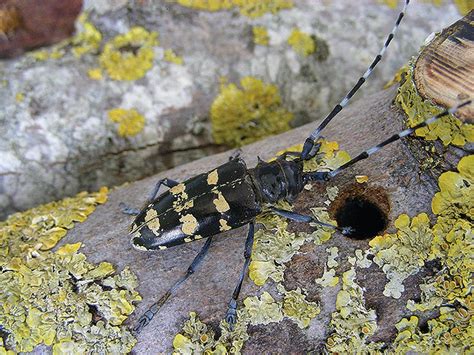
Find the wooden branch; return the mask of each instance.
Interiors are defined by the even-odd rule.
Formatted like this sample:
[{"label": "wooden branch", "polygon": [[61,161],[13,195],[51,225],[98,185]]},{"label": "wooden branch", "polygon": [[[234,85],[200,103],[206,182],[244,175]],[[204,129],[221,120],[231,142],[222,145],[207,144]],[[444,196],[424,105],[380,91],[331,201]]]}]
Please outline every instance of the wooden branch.
[{"label": "wooden branch", "polygon": [[[196,174],[210,170],[226,161],[231,151],[195,161],[150,178],[115,190],[105,205],[100,206],[84,223],[80,224],[64,239],[63,243],[84,242],[82,250],[93,262],[106,260],[122,268],[128,265],[138,276],[143,300],[129,320],[130,325],[183,273],[202,245],[202,240],[155,253],[138,252],[131,247],[127,233],[132,218],[120,213],[119,202],[124,201],[134,206],[140,206],[157,180],[166,177],[182,181]],[[198,273],[183,286],[139,336],[135,349],[136,353],[171,352],[173,336],[179,332],[190,311],[196,311],[204,322],[216,326],[224,316],[229,298],[236,283],[243,259],[243,251],[246,229],[241,227],[218,236]],[[389,230],[395,217],[404,212],[412,216],[422,211],[430,211],[430,201],[436,189],[436,182],[421,171],[417,162],[403,143],[396,143],[338,176],[327,184],[315,184],[312,190],[303,192],[297,200],[295,210],[307,214],[310,207],[324,206],[326,187],[338,186],[341,195],[347,195],[355,191],[380,205],[387,215]],[[315,284],[314,279],[322,276],[327,256],[326,248],[336,245],[339,249],[340,260],[346,260],[357,249],[367,250],[369,240],[354,240],[336,234],[331,241],[319,247],[309,244],[288,264],[284,284],[287,289],[304,287],[310,300],[319,300],[323,311],[313,320],[309,329],[301,330],[289,320],[264,326],[251,326],[249,330],[250,338],[245,347],[246,353],[276,352],[285,353],[315,349],[325,341],[338,287],[329,292]],[[325,139],[338,141],[342,149],[349,151],[352,156],[379,142],[402,128],[402,117],[392,105],[396,90],[391,89],[357,102],[345,111],[325,131]],[[364,288],[367,308],[377,309],[378,329],[375,340],[390,342],[396,334],[394,324],[404,315],[407,300],[419,296],[418,277],[411,278],[405,284],[406,290],[398,301],[381,295],[387,278],[378,267],[358,270],[358,282]],[[266,160],[283,148],[303,142],[307,135],[314,127],[314,123],[243,148],[243,157],[251,168],[256,164],[257,154]],[[241,298],[262,293],[248,278],[244,284]],[[353,177],[359,174],[368,175],[368,184],[358,185]],[[291,230],[310,231],[307,225],[291,223]],[[341,272],[349,267],[342,261],[336,272]],[[267,285],[263,288],[272,292],[272,287]]]},{"label": "wooden branch", "polygon": [[[450,107],[468,98],[474,98],[474,9],[469,14],[441,32],[420,54],[416,62],[414,73],[415,84],[421,96],[428,99],[441,106]],[[474,123],[474,105],[469,105],[459,111],[457,116],[461,119]]]}]

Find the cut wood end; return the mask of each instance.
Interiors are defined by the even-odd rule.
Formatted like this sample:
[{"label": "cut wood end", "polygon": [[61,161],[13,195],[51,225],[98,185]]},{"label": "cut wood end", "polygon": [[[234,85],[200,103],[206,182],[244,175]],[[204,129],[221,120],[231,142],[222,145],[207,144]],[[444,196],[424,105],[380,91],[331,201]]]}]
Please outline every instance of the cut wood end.
[{"label": "cut wood end", "polygon": [[[414,79],[417,90],[422,97],[444,107],[452,107],[469,98],[474,99],[474,9],[463,18],[444,30],[427,46],[421,52],[416,62],[414,72]],[[474,123],[474,105],[468,105],[459,110],[456,115],[460,119],[469,123]]]}]

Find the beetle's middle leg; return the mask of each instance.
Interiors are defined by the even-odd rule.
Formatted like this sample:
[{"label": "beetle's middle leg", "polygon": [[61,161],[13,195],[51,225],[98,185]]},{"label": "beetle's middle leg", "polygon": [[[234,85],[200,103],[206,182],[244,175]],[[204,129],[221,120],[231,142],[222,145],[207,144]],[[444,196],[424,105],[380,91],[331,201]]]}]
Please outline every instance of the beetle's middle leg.
[{"label": "beetle's middle leg", "polygon": [[233,292],[232,297],[229,303],[228,309],[226,313],[225,319],[229,325],[231,329],[232,329],[237,320],[237,301],[241,288],[244,279],[249,267],[252,249],[254,238],[254,222],[249,222],[249,228],[244,251],[244,259],[245,257],[244,265],[241,271],[238,283]]},{"label": "beetle's middle leg", "polygon": [[298,222],[303,222],[307,223],[312,222],[322,226],[338,230],[344,235],[348,235],[353,233],[353,228],[348,226],[349,227],[339,227],[335,225],[319,221],[313,217],[308,215],[301,214],[294,212],[274,207],[271,207],[271,210],[276,214],[291,220]]},{"label": "beetle's middle leg", "polygon": [[[168,178],[163,178],[165,179],[160,179],[155,185],[144,205],[145,207],[149,204],[154,200],[158,193],[161,186],[162,185],[171,188],[179,184],[180,183],[176,181]],[[130,215],[138,215],[141,211],[140,209],[131,207],[122,202],[121,202],[119,206],[120,206],[122,213]]]},{"label": "beetle's middle leg", "polygon": [[212,236],[207,239],[205,243],[188,268],[185,274],[174,283],[159,300],[152,305],[139,319],[133,329],[136,334],[140,333],[143,328],[150,323],[150,322],[169,298],[171,296],[178,290],[179,286],[183,283],[193,274],[194,274],[198,267],[201,263],[208,251],[212,240]]}]

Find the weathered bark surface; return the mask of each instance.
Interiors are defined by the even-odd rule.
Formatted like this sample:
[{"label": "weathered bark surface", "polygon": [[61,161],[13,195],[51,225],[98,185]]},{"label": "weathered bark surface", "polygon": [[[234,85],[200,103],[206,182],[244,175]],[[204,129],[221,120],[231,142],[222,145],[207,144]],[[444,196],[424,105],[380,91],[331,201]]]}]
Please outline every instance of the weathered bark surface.
[{"label": "weathered bark surface", "polygon": [[[154,184],[160,178],[167,177],[182,181],[198,173],[205,172],[227,161],[230,151],[186,164],[152,177],[118,188],[112,192],[107,203],[101,206],[83,223],[77,225],[61,243],[84,242],[82,250],[92,262],[109,261],[121,268],[128,266],[138,275],[143,300],[128,321],[131,325],[185,270],[202,245],[202,240],[154,253],[138,252],[131,247],[127,233],[132,218],[120,213],[119,202],[124,201],[132,205],[140,206]],[[224,317],[228,301],[241,269],[246,227],[218,235],[198,273],[188,280],[139,336],[135,350],[137,354],[171,352],[173,338],[180,330],[190,311],[197,311],[203,321],[214,326]],[[430,201],[437,188],[435,180],[421,170],[404,142],[396,142],[367,160],[363,161],[326,184],[314,184],[312,191],[304,191],[296,202],[296,211],[308,213],[310,207],[323,205],[326,186],[338,186],[340,194],[349,193],[365,194],[385,211],[389,221],[388,230],[393,231],[393,219],[403,212],[412,216],[423,211],[430,213]],[[309,328],[301,330],[292,322],[286,320],[266,326],[253,326],[249,328],[250,339],[243,348],[245,353],[284,353],[305,352],[318,349],[325,341],[339,286],[321,289],[314,282],[314,277],[321,277],[327,257],[326,248],[337,245],[341,261],[353,255],[355,249],[368,249],[368,240],[352,240],[337,234],[323,246],[305,245],[289,264],[284,283],[287,290],[299,286],[306,290],[309,300],[319,300],[323,311],[311,323]],[[353,156],[402,129],[402,115],[392,104],[396,89],[390,89],[359,101],[344,111],[325,131],[326,139],[339,141],[341,147]],[[378,329],[372,340],[390,343],[394,338],[396,330],[394,324],[409,313],[405,308],[407,300],[419,297],[420,275],[431,272],[429,266],[417,275],[405,280],[406,292],[397,300],[383,296],[383,288],[387,281],[385,275],[377,266],[367,269],[357,269],[358,283],[365,288],[366,307],[377,310]],[[243,157],[251,168],[256,164],[257,155],[266,160],[283,148],[303,142],[309,132],[315,127],[313,123],[243,148]],[[244,283],[241,299],[265,291],[274,292],[274,286],[269,282],[259,290],[248,278]],[[370,181],[362,188],[353,179],[356,174],[368,175]],[[309,231],[306,225],[291,223],[290,229]],[[349,268],[347,262],[341,262],[337,270],[338,275]]]},{"label": "weathered bark surface", "polygon": [[66,1],[58,0],[0,0],[0,58],[5,58],[19,55],[28,50],[42,46],[56,43],[70,36],[74,31],[76,18],[80,12],[83,4],[82,0],[72,0]]},{"label": "weathered bark surface", "polygon": [[[420,54],[416,62],[414,73],[415,84],[421,96],[427,98],[440,105],[447,107],[451,107],[457,104],[461,100],[474,97],[474,9],[467,16],[446,29],[429,44]],[[457,114],[458,118],[474,123],[474,105],[469,105],[462,108]]]},{"label": "weathered bark surface", "polygon": [[[330,111],[364,71],[380,48],[396,17],[396,11],[374,1],[341,1],[319,2],[316,7],[313,0],[297,1],[294,8],[253,20],[240,15],[237,10],[212,13],[186,8],[169,1],[103,1],[84,1],[86,9],[91,11],[90,19],[103,35],[103,43],[134,26],[140,26],[159,33],[160,46],[155,48],[154,66],[141,80],[121,82],[109,79],[93,80],[87,76],[88,70],[99,65],[98,55],[90,54],[77,59],[70,52],[60,59],[37,62],[27,56],[0,63],[0,156],[0,218],[4,218],[7,214],[84,190],[96,190],[102,185],[112,186],[144,177],[219,151],[212,141],[208,119],[210,106],[219,91],[219,78],[225,75],[232,83],[249,74],[279,87],[284,107],[295,114],[295,126],[317,119]],[[428,34],[451,23],[460,17],[453,5],[436,6],[415,1],[410,8],[391,47],[360,95],[377,92],[410,57],[416,53]],[[330,49],[326,60],[319,61],[314,56],[300,57],[287,44],[288,35],[296,27],[325,41]],[[107,111],[117,107],[137,109],[147,119],[144,129],[138,136],[125,138],[118,135],[116,125],[107,118]],[[255,25],[266,27],[271,35],[270,46],[254,45],[251,28]],[[172,49],[185,60],[183,67],[163,61],[164,49]]]}]

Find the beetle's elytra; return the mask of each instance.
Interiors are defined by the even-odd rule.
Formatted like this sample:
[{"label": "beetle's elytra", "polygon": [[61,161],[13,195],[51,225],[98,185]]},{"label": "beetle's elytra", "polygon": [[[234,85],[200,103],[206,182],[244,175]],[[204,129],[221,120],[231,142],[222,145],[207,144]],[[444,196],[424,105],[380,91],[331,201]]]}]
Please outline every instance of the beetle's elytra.
[{"label": "beetle's elytra", "polygon": [[[301,153],[285,153],[272,162],[259,161],[256,167],[248,169],[244,161],[238,157],[232,158],[226,163],[206,173],[200,174],[181,183],[168,179],[160,180],[156,185],[143,210],[135,210],[127,207],[122,210],[127,213],[136,215],[130,233],[133,246],[140,250],[160,250],[207,237],[206,242],[183,276],[156,302],[142,315],[134,328],[136,333],[146,326],[167,300],[189,276],[193,274],[207,252],[214,235],[249,224],[249,228],[245,246],[245,261],[237,284],[232,295],[226,315],[226,320],[231,327],[236,321],[237,299],[250,262],[254,233],[254,225],[255,217],[262,212],[264,206],[270,206],[271,211],[286,218],[300,222],[314,222],[321,225],[339,230],[342,234],[351,234],[352,227],[341,228],[316,221],[310,216],[300,214],[274,207],[275,203],[281,200],[292,202],[302,190],[306,183],[314,181],[324,182],[332,178],[345,169],[375,153],[385,146],[411,134],[417,129],[425,126],[446,115],[455,113],[460,107],[470,104],[470,100],[442,112],[413,127],[392,136],[379,144],[364,151],[348,162],[333,171],[325,171],[303,172],[303,162],[316,156],[320,147],[316,143],[323,128],[344,108],[370,75],[383,56],[404,16],[409,0],[405,0],[404,6],[397,19],[380,52],[354,86],[342,100],[306,139]],[[166,185],[170,189],[156,198],[161,185]]]}]

